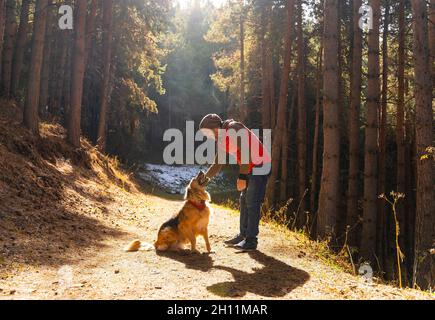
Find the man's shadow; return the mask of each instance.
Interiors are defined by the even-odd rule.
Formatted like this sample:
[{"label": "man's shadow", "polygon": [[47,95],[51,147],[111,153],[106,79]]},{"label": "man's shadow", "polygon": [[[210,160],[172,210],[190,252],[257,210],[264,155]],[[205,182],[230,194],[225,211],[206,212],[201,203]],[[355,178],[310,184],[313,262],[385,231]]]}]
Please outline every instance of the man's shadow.
[{"label": "man's shadow", "polygon": [[159,256],[165,257],[185,264],[186,268],[206,272],[214,269],[226,271],[232,274],[234,281],[223,282],[207,287],[207,290],[215,295],[226,298],[244,297],[247,293],[251,293],[265,297],[283,297],[296,288],[302,285],[308,281],[310,277],[308,273],[304,271],[290,266],[285,263],[258,251],[246,253],[253,259],[260,263],[263,267],[262,268],[254,269],[252,273],[242,271],[226,266],[214,266],[212,256],[207,254],[192,254],[187,250],[179,252],[157,252]]},{"label": "man's shadow", "polygon": [[221,297],[228,298],[244,297],[247,293],[251,293],[265,297],[283,297],[296,288],[302,285],[308,281],[310,277],[308,273],[302,270],[290,266],[285,263],[258,251],[249,253],[249,256],[264,266],[264,267],[253,270],[253,273],[244,272],[230,267],[222,266],[216,266],[213,268],[230,272],[234,278],[234,281],[218,283],[208,287],[207,290],[216,295]]}]

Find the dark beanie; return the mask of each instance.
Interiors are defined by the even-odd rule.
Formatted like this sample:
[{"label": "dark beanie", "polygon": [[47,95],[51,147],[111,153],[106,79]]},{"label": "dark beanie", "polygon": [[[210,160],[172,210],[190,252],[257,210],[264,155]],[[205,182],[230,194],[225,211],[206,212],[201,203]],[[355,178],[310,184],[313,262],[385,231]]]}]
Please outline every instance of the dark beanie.
[{"label": "dark beanie", "polygon": [[200,129],[211,129],[209,130],[220,128],[222,127],[222,123],[223,123],[222,119],[216,114],[210,114],[206,116],[205,116],[201,122],[200,125]]}]

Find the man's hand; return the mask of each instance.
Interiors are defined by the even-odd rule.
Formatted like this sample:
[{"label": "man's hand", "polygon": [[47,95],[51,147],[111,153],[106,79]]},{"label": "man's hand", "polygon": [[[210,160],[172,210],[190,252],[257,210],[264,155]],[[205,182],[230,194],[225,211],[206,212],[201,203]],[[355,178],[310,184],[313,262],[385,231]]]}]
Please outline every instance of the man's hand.
[{"label": "man's hand", "polygon": [[247,187],[247,183],[246,180],[244,180],[238,179],[237,182],[237,190],[240,192],[244,191]]}]

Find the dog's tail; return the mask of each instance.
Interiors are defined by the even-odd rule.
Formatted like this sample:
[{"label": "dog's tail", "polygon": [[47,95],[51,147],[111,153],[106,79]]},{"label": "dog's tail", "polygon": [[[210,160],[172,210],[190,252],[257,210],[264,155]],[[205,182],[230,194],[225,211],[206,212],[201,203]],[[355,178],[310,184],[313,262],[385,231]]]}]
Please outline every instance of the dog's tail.
[{"label": "dog's tail", "polygon": [[128,252],[147,251],[151,251],[155,249],[153,245],[148,243],[143,243],[139,240],[134,240],[134,241],[129,244],[129,245],[125,247],[124,251]]}]

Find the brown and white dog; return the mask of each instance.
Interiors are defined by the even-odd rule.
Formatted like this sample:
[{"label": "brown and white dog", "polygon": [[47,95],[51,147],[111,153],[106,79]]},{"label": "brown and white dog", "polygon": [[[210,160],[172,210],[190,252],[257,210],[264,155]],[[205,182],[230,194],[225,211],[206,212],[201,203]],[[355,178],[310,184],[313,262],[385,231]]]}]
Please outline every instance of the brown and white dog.
[{"label": "brown and white dog", "polygon": [[192,252],[197,253],[199,252],[196,245],[198,236],[202,236],[205,242],[207,250],[210,254],[211,249],[208,232],[209,221],[212,210],[208,203],[210,200],[210,195],[205,189],[210,179],[207,178],[203,172],[200,172],[197,177],[193,178],[186,189],[184,206],[178,213],[162,225],[158,233],[158,238],[154,245],[156,251],[176,251],[184,249],[184,246],[190,243]]}]

